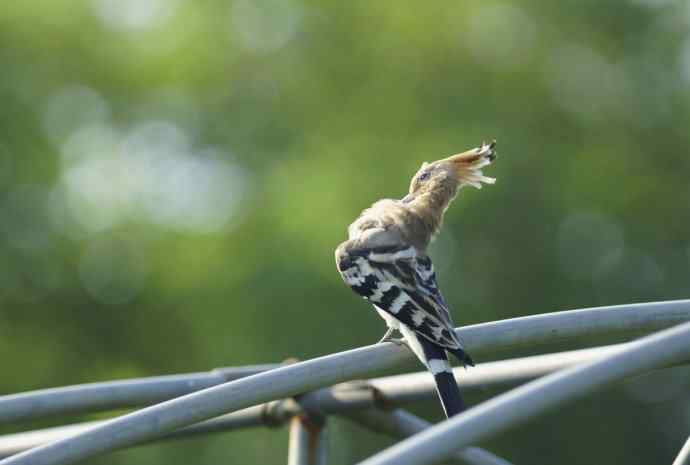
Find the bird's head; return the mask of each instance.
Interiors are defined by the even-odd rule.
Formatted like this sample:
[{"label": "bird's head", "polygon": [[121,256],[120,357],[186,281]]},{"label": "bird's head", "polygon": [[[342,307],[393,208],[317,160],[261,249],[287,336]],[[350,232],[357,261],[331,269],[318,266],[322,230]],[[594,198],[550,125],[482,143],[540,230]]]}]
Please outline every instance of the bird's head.
[{"label": "bird's head", "polygon": [[458,188],[468,185],[478,188],[482,187],[481,183],[493,184],[496,179],[482,175],[482,168],[492,163],[496,156],[495,146],[497,142],[493,141],[491,144],[483,143],[480,147],[430,163],[425,162],[413,178],[411,182],[409,194],[405,199],[410,200],[428,194],[445,197],[450,201],[457,192]]}]

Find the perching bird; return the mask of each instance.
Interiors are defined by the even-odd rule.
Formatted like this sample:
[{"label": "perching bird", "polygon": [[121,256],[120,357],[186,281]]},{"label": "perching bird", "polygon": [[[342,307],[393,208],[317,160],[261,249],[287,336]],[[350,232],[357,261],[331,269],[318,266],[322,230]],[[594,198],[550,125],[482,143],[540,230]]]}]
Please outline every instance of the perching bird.
[{"label": "perching bird", "polygon": [[442,225],[444,213],[460,188],[466,185],[481,188],[481,183],[493,184],[495,179],[483,175],[482,168],[491,163],[495,157],[495,142],[431,163],[425,162],[412,179],[409,194],[400,200],[390,199],[380,200],[364,211],[348,229],[349,239],[338,246],[335,253],[337,267],[343,279],[353,290],[371,303],[387,323],[388,329],[381,342],[388,340],[394,330],[398,330],[410,348],[434,376],[438,394],[447,417],[457,414],[465,408],[448,359],[448,351],[464,364],[475,365],[455,332],[448,307],[438,287],[432,263],[427,254],[427,247]]}]

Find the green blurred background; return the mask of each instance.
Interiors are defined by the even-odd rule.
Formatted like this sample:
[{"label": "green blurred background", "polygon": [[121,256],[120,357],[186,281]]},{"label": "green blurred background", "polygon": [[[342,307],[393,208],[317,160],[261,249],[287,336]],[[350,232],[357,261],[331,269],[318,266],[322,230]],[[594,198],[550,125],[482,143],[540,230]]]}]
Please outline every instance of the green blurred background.
[{"label": "green blurred background", "polygon": [[[385,329],[381,319],[343,284],[334,267],[333,251],[359,211],[380,197],[402,197],[418,165],[497,138],[500,158],[486,173],[499,179],[494,187],[464,190],[447,215],[445,229],[431,252],[458,325],[571,308],[678,298],[688,295],[690,263],[690,156],[690,6],[674,0],[401,2],[277,0],[31,0],[3,3],[0,13],[0,336],[0,394],[91,381],[212,369],[216,367],[308,358],[375,342]],[[631,381],[544,416],[482,445],[519,464],[670,463],[690,429],[690,371],[676,369]],[[87,461],[92,464],[285,463],[287,436],[280,430],[257,430],[139,448]],[[392,443],[336,419],[332,424],[332,464],[352,463]],[[1,429],[5,432],[61,423],[56,419]],[[430,402],[414,410],[438,420],[438,405]]]}]

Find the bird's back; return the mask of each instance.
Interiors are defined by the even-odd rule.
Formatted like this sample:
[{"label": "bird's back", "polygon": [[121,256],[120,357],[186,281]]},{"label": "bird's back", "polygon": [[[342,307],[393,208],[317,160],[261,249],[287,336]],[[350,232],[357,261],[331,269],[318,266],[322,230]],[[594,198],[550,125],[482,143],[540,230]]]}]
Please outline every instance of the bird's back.
[{"label": "bird's back", "polygon": [[429,227],[420,216],[402,201],[393,199],[383,199],[376,202],[370,207],[363,211],[360,215],[348,228],[349,239],[364,242],[369,246],[374,247],[404,243],[414,246],[421,254],[426,250],[430,236]]}]

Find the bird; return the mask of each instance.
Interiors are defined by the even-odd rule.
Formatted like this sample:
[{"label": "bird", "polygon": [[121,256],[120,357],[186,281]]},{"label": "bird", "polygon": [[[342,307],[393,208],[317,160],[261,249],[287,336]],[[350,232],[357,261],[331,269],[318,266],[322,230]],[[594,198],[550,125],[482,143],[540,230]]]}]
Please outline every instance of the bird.
[{"label": "bird", "polygon": [[474,366],[474,362],[455,331],[449,308],[438,286],[433,264],[427,252],[428,246],[441,229],[445,212],[462,187],[469,186],[481,189],[482,184],[495,184],[495,178],[484,176],[482,169],[493,162],[496,157],[496,141],[489,143],[483,142],[479,147],[429,163],[424,162],[411,180],[409,193],[401,199],[382,199],[363,211],[348,228],[348,238],[335,249],[336,267],[345,283],[358,294],[371,303],[389,327],[380,342],[394,341],[391,336],[396,330],[403,336],[402,340],[433,375],[441,405],[447,418],[462,412],[465,406],[452,370],[448,355],[452,354],[464,366]]}]

